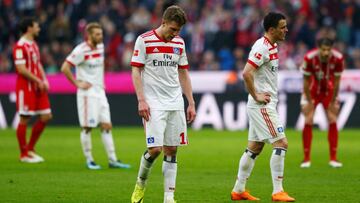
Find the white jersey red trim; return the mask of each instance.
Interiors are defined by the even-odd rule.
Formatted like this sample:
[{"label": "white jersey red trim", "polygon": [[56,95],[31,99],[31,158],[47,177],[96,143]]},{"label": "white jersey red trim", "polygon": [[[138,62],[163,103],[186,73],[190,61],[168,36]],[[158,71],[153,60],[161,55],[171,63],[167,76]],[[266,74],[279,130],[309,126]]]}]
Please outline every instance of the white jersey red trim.
[{"label": "white jersey red trim", "polygon": [[146,100],[152,109],[165,110],[184,110],[184,103],[182,95],[182,91],[179,80],[178,69],[188,69],[189,66],[186,54],[184,40],[180,37],[174,37],[171,41],[167,42],[162,39],[156,34],[155,30],[151,30],[139,36],[136,41],[133,54],[131,61],[131,66],[145,69],[142,73],[142,81]]}]

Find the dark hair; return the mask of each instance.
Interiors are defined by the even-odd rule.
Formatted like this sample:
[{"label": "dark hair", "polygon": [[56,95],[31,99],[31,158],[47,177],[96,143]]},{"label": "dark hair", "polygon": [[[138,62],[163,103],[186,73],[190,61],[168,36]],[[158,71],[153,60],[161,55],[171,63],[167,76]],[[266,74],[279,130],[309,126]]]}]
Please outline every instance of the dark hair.
[{"label": "dark hair", "polygon": [[284,15],[280,13],[271,12],[267,14],[264,18],[263,22],[263,26],[266,32],[267,31],[272,27],[275,28],[277,27],[280,20],[285,19],[286,19]]},{"label": "dark hair", "polygon": [[187,21],[186,15],[183,9],[176,5],[175,5],[168,7],[164,12],[163,16],[163,20],[169,22],[173,21],[177,23],[179,26],[183,26]]},{"label": "dark hair", "polygon": [[331,46],[335,43],[334,42],[332,39],[325,37],[323,38],[319,38],[316,42],[317,46],[320,47],[323,45],[328,46],[332,47]]},{"label": "dark hair", "polygon": [[26,17],[22,19],[19,24],[19,28],[21,33],[23,34],[27,32],[28,27],[32,27],[33,26],[35,22],[38,22],[32,17]]}]

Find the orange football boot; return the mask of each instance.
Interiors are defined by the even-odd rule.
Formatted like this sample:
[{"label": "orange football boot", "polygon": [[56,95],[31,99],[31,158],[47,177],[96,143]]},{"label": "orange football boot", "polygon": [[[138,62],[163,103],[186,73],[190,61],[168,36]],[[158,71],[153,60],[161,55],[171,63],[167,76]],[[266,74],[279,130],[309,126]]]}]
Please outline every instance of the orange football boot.
[{"label": "orange football boot", "polygon": [[241,193],[239,193],[232,191],[231,194],[231,200],[244,200],[257,201],[261,199],[258,198],[253,196],[247,191],[245,191]]},{"label": "orange football boot", "polygon": [[286,192],[282,191],[277,193],[276,193],[272,195],[272,201],[288,202],[294,202],[295,200],[295,199],[289,196]]}]

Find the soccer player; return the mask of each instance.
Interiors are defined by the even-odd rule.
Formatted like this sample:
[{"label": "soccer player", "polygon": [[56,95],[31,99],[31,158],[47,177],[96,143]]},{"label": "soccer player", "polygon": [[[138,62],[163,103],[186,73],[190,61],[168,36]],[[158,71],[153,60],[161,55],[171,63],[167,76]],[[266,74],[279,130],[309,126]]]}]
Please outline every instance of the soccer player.
[{"label": "soccer player", "polygon": [[[20,121],[17,127],[16,134],[20,149],[20,161],[26,163],[37,163],[45,161],[41,156],[35,153],[35,146],[47,123],[52,117],[48,95],[49,84],[44,71],[41,61],[39,48],[35,40],[40,31],[39,23],[35,19],[26,17],[22,20],[19,25],[22,35],[13,48],[13,57],[17,72],[16,93],[16,105],[17,111],[20,116]],[[40,115],[39,116],[32,128],[31,136],[29,142],[26,141],[26,131],[28,123],[31,117],[31,116]]]},{"label": "soccer player", "polygon": [[[62,66],[61,70],[72,84],[77,87],[77,105],[79,121],[82,128],[80,135],[81,144],[86,160],[86,165],[88,169],[101,169],[100,165],[96,164],[92,155],[91,130],[96,127],[100,122],[101,132],[101,137],[108,156],[110,168],[130,168],[130,165],[123,163],[117,159],[112,134],[111,132],[112,126],[110,115],[110,111],[104,88],[104,54],[103,35],[103,31],[99,23],[89,23],[86,27],[87,40],[77,45],[70,55],[66,59]],[[71,71],[71,67],[76,67],[76,80]]]},{"label": "soccer player", "polygon": [[[140,165],[137,179],[134,191],[131,198],[132,203],[143,202],[146,183],[155,159],[164,151],[164,157],[162,167],[164,178],[164,203],[173,203],[177,170],[177,146],[184,145],[188,143],[187,137],[186,120],[190,123],[194,120],[196,114],[195,109],[195,104],[192,93],[191,83],[188,71],[189,66],[185,50],[184,40],[178,35],[182,27],[187,21],[184,11],[179,6],[170,6],[165,11],[162,18],[162,23],[157,29],[149,31],[139,36],[136,41],[131,62],[132,70],[132,77],[135,88],[138,101],[138,113],[142,117],[145,130],[147,149],[141,157]],[[182,93],[187,97],[188,105],[185,119],[184,104]]]},{"label": "soccer player", "polygon": [[253,196],[244,188],[254,166],[256,158],[262,150],[265,143],[270,143],[273,147],[273,151],[270,160],[270,166],[273,186],[272,201],[279,201],[290,202],[296,200],[285,193],[282,185],[284,174],[284,162],[288,144],[283,127],[280,121],[276,108],[278,100],[278,93],[277,82],[279,62],[278,55],[277,42],[285,40],[285,36],[288,31],[285,16],[280,13],[269,12],[264,18],[263,25],[265,32],[264,36],[257,40],[250,51],[248,59],[243,72],[243,77],[249,94],[247,108],[249,119],[249,124],[248,145],[239,162],[239,167],[236,182],[231,193],[231,200],[259,200],[259,198]]},{"label": "soccer player", "polygon": [[302,111],[305,118],[305,125],[302,133],[303,139],[304,159],[300,166],[303,168],[307,168],[311,166],[310,156],[312,136],[312,131],[313,119],[316,107],[320,102],[325,109],[329,125],[328,132],[328,137],[330,153],[330,160],[329,165],[335,168],[342,167],[342,163],[337,160],[338,131],[336,122],[339,109],[339,103],[337,99],[341,75],[344,68],[344,62],[343,55],[338,51],[332,48],[333,44],[332,40],[328,38],[320,38],[317,42],[317,47],[309,52],[305,55],[302,70],[304,76],[303,89],[303,93],[301,101]]}]

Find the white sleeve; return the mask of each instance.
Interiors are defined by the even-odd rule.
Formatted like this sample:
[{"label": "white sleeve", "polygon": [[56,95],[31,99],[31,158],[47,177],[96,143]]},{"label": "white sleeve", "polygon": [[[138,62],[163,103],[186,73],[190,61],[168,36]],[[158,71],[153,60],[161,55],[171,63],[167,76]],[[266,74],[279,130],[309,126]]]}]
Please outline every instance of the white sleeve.
[{"label": "white sleeve", "polygon": [[76,66],[77,66],[84,61],[84,53],[80,51],[80,49],[79,48],[75,48],[66,59],[66,61],[70,63],[71,65]]},{"label": "white sleeve", "polygon": [[268,60],[269,57],[267,52],[265,51],[264,47],[260,46],[257,46],[255,43],[251,50],[249,54],[248,61],[248,63],[252,64],[255,68],[257,68],[259,67]]},{"label": "white sleeve", "polygon": [[136,40],[133,53],[131,61],[131,66],[139,67],[143,67],[145,63],[145,59],[146,53],[145,44],[143,39],[140,35]]},{"label": "white sleeve", "polygon": [[185,42],[184,45],[181,51],[181,53],[178,66],[181,69],[189,69],[188,59],[187,58],[185,46]]}]

